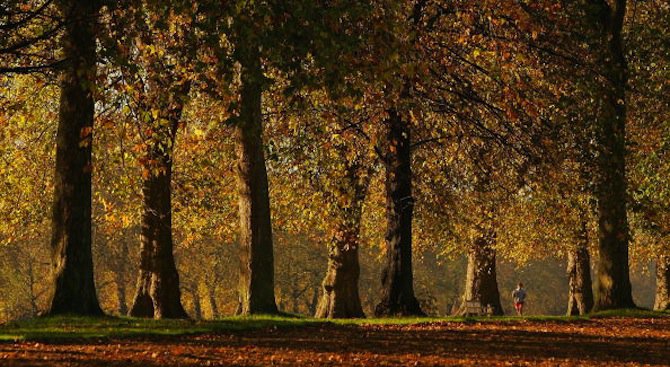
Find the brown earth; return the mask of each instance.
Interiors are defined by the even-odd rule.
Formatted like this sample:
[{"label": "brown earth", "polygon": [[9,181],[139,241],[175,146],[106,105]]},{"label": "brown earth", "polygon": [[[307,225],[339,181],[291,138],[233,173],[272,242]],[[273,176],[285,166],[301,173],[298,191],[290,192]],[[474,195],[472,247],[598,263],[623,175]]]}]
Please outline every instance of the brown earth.
[{"label": "brown earth", "polygon": [[271,329],[164,338],[146,338],[49,342],[0,343],[0,366],[135,366],[139,367],[166,366],[666,366],[670,365],[670,318],[657,319],[601,319],[565,322],[535,321],[470,323],[437,323],[414,325],[380,325],[346,326],[327,324],[295,328]]}]

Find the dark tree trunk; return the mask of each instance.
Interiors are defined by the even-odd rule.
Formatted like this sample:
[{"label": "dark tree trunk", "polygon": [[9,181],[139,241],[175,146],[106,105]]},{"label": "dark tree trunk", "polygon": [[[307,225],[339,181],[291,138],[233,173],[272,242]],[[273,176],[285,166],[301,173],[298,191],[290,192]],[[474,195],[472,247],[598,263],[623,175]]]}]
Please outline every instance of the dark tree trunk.
[{"label": "dark tree trunk", "polygon": [[175,318],[188,318],[182,304],[179,277],[173,253],[171,194],[173,151],[178,126],[181,119],[185,99],[190,89],[189,84],[176,84],[169,86],[173,89],[168,92],[168,100],[164,99],[165,95],[159,93],[161,82],[153,79],[152,93],[156,93],[154,105],[158,107],[162,118],[170,122],[165,127],[156,120],[151,127],[155,131],[148,139],[148,150],[142,189],[143,197],[140,262],[136,291],[129,315],[137,317],[152,317],[156,319]]},{"label": "dark tree trunk", "polygon": [[601,97],[597,105],[598,136],[599,156],[598,161],[597,190],[599,225],[599,256],[597,267],[596,289],[594,310],[598,310],[635,307],[633,300],[629,272],[629,237],[626,205],[627,199],[625,131],[626,119],[626,105],[627,65],[623,48],[622,31],[626,8],[626,0],[615,0],[611,6],[604,1],[600,2],[599,26],[601,30],[600,44],[601,56],[599,60],[603,75],[607,80],[603,81]]},{"label": "dark tree trunk", "polygon": [[94,281],[91,229],[91,211],[92,133],[94,114],[94,97],[93,93],[96,77],[96,34],[98,6],[96,1],[70,0],[62,2],[63,12],[67,20],[62,40],[64,57],[68,61],[62,73],[60,83],[61,88],[58,129],[56,144],[56,169],[54,183],[54,199],[52,209],[52,232],[51,243],[52,257],[53,291],[46,314],[63,314],[98,315],[103,314],[98,301]]},{"label": "dark tree trunk", "polygon": [[240,233],[239,238],[241,246],[240,260],[239,313],[244,315],[255,314],[278,314],[274,290],[274,266],[273,245],[267,172],[265,164],[261,107],[264,78],[257,49],[250,47],[244,58],[241,75],[242,84],[240,117],[236,125],[237,148]]},{"label": "dark tree trunk", "polygon": [[352,213],[351,217],[343,219],[342,223],[329,243],[328,254],[328,268],[326,276],[322,284],[322,295],[318,305],[315,317],[320,318],[356,318],[365,317],[361,304],[358,285],[360,273],[360,269],[358,253],[359,242],[360,214],[361,208],[355,208],[358,214]]},{"label": "dark tree trunk", "polygon": [[468,260],[466,282],[462,308],[462,312],[465,312],[465,302],[470,301],[479,301],[482,307],[492,306],[493,315],[503,315],[504,313],[501,303],[497,280],[496,265],[496,251],[493,246],[495,242],[495,232],[491,230],[487,230],[483,235],[476,239],[468,252]]},{"label": "dark tree trunk", "polygon": [[[137,281],[136,289],[132,304],[128,315],[133,317],[154,318],[154,309],[153,302],[150,295],[151,289],[151,271],[141,269],[144,267],[148,268],[152,266],[148,263],[143,265],[141,260],[141,263]],[[143,253],[147,251],[146,255],[140,254],[141,258],[146,256],[147,258],[151,256],[148,252],[150,250],[142,248],[141,252]]]},{"label": "dark tree trunk", "polygon": [[568,261],[567,270],[569,281],[569,289],[567,315],[569,316],[584,315],[590,312],[594,305],[592,286],[590,259],[588,248],[588,224],[585,213],[582,213],[581,226],[578,236],[578,243],[568,254]]},{"label": "dark tree trunk", "polygon": [[656,263],[656,291],[654,309],[658,311],[670,310],[670,254],[665,254],[658,256]]},{"label": "dark tree trunk", "polygon": [[130,311],[130,316],[141,317],[152,317],[157,319],[168,318],[186,318],[187,315],[181,303],[181,294],[179,286],[179,277],[174,259],[173,252],[171,209],[171,157],[164,157],[164,167],[157,173],[150,174],[143,181],[143,208],[141,238],[140,269],[134,301]]},{"label": "dark tree trunk", "polygon": [[387,142],[388,146],[385,159],[386,171],[386,205],[387,229],[385,238],[386,242],[386,261],[382,276],[382,293],[381,302],[375,307],[375,315],[380,316],[409,316],[414,315],[421,316],[425,315],[415,297],[413,285],[412,254],[412,225],[414,200],[412,193],[411,148],[410,125],[402,119],[397,110],[391,108],[387,122]]}]

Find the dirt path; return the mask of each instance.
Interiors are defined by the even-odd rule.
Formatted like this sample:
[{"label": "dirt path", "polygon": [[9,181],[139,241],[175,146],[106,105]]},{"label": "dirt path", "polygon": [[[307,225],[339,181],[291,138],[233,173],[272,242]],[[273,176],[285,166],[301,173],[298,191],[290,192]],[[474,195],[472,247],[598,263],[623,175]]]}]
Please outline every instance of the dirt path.
[{"label": "dirt path", "polygon": [[0,366],[244,366],[554,366],[670,366],[670,318],[660,319],[608,319],[571,322],[463,323],[441,323],[406,326],[389,325],[381,326],[347,326],[325,325],[287,329],[273,329],[157,339],[126,339],[97,341],[49,343],[22,342],[0,344]]}]

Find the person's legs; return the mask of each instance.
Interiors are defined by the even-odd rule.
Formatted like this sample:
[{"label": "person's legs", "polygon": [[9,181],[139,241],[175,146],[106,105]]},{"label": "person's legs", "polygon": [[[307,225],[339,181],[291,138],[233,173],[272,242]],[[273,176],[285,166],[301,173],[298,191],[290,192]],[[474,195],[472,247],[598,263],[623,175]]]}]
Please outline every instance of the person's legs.
[{"label": "person's legs", "polygon": [[522,302],[518,303],[519,306],[518,307],[518,312],[521,317],[523,314],[524,303]]}]

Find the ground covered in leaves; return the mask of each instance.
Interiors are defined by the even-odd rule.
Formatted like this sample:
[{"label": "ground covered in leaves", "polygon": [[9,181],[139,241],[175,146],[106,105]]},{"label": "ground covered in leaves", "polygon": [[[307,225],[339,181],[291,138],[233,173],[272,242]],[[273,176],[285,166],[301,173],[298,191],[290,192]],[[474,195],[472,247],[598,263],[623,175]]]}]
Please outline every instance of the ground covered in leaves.
[{"label": "ground covered in leaves", "polygon": [[[417,323],[359,322],[328,323],[311,321],[239,320],[225,324],[190,324],[190,330],[179,324],[158,324],[147,330],[147,325],[126,320],[109,322],[99,329],[73,329],[66,335],[61,328],[51,325],[40,334],[28,334],[28,326],[12,325],[0,327],[0,366],[303,366],[589,366],[670,366],[670,317],[640,318],[615,318],[446,321],[429,320]],[[186,328],[187,334],[176,332]],[[123,328],[120,333],[110,332]]]}]

